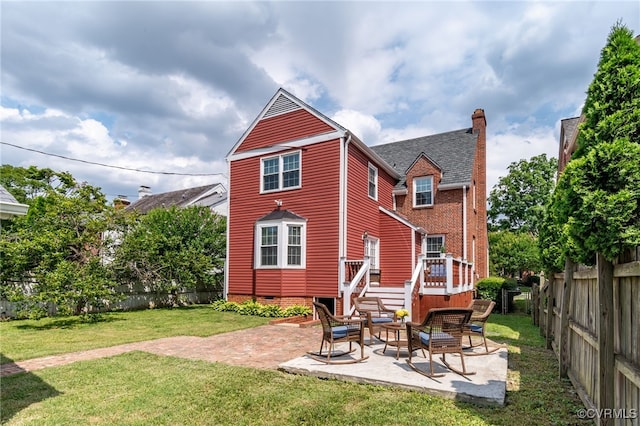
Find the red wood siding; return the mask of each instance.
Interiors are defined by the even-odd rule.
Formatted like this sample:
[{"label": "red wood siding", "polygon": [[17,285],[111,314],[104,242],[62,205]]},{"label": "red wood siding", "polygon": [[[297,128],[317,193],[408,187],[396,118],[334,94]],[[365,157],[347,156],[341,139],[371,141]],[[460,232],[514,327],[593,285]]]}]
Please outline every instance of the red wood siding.
[{"label": "red wood siding", "polygon": [[[229,232],[228,293],[232,295],[287,296],[336,296],[338,291],[338,274],[339,164],[340,140],[334,140],[308,146],[303,149],[301,154],[302,172],[301,179],[302,187],[298,189],[260,194],[260,158],[256,157],[232,161],[230,167]],[[306,269],[286,269],[282,270],[260,269],[254,271],[254,232],[256,220],[275,209],[275,199],[283,200],[283,208],[307,219],[306,234]]]},{"label": "red wood siding", "polygon": [[350,143],[348,150],[347,206],[347,259],[361,259],[364,254],[362,235],[366,230],[370,236],[380,238],[379,205],[391,210],[393,205],[391,193],[396,181],[378,166],[378,201],[371,199],[368,195],[368,167],[370,160],[361,150]]},{"label": "red wood siding", "polygon": [[412,244],[412,234],[415,232],[411,228],[382,212],[380,212],[380,231],[381,235],[380,242],[380,267],[381,273],[380,282],[381,286],[404,286],[404,281],[411,278],[412,268],[412,259],[414,255],[414,247]]},{"label": "red wood siding", "polygon": [[262,147],[270,146],[274,144],[325,133],[335,130],[335,129],[305,110],[297,110],[292,112],[260,120],[251,132],[234,152],[240,152]]}]

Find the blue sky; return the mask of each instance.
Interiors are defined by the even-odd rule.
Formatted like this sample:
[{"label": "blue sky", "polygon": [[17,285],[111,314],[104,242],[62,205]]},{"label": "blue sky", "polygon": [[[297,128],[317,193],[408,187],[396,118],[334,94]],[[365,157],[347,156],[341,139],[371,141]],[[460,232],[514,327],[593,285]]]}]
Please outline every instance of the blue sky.
[{"label": "blue sky", "polygon": [[[354,132],[369,145],[470,127],[472,111],[483,107],[488,121],[488,185],[491,190],[510,163],[544,153],[557,157],[560,119],[578,116],[611,27],[619,20],[637,35],[640,31],[640,2],[512,1],[313,2],[305,1],[261,2],[152,2],[0,2],[1,54],[0,140],[29,149],[84,160],[76,162],[0,144],[0,155],[3,165],[48,167],[71,172],[77,179],[100,187],[109,198],[125,194],[135,201],[139,185],[150,186],[154,193],[217,182],[225,183],[226,155],[278,88],[284,88]],[[87,162],[137,169],[212,176],[188,176],[153,174],[100,167]]]}]

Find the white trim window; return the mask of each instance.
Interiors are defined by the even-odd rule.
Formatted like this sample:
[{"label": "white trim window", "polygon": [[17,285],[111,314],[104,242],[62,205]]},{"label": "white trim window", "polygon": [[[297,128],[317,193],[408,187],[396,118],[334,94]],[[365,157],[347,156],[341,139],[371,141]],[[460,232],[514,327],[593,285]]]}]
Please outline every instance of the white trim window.
[{"label": "white trim window", "polygon": [[288,153],[261,159],[261,192],[269,192],[300,188],[301,186],[301,151],[296,151]]},{"label": "white trim window", "polygon": [[378,200],[378,168],[369,162],[368,167],[368,196],[374,200]]},{"label": "white trim window", "polygon": [[270,268],[278,269],[299,268],[305,268],[306,260],[306,222],[278,221],[266,221],[256,223],[255,242],[255,260],[254,265],[255,269]]},{"label": "white trim window", "polygon": [[444,235],[429,235],[425,238],[426,244],[426,256],[429,258],[436,258],[440,257],[441,252],[445,245],[445,239]]},{"label": "white trim window", "polygon": [[413,207],[433,206],[433,176],[427,176],[425,177],[420,177],[414,178],[413,183]]}]

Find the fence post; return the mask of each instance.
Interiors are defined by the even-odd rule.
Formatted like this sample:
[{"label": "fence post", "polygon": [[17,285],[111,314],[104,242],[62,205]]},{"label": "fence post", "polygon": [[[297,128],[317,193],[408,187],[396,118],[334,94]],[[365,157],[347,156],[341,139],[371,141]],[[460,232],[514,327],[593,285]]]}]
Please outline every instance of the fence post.
[{"label": "fence post", "polygon": [[[598,369],[599,373],[598,382],[599,394],[597,409],[614,409],[614,381],[615,377],[614,358],[614,320],[613,299],[613,264],[604,257],[602,253],[597,252],[597,281],[599,297],[599,316],[598,339]],[[600,420],[600,425],[608,425],[614,423],[612,417],[603,416]]]},{"label": "fence post", "polygon": [[564,281],[564,289],[563,287],[561,326],[560,346],[559,351],[560,355],[559,372],[560,377],[565,378],[567,374],[570,364],[569,318],[571,313],[571,305],[573,281],[574,264],[571,259],[566,258],[565,262]]},{"label": "fence post", "polygon": [[539,284],[533,284],[532,287],[532,301],[531,299],[532,307],[531,313],[532,315],[532,320],[534,325],[539,327]]},{"label": "fence post", "polygon": [[546,349],[552,349],[552,343],[553,337],[552,333],[553,319],[553,310],[555,302],[555,279],[554,275],[551,275],[547,287],[547,308],[545,330]]}]

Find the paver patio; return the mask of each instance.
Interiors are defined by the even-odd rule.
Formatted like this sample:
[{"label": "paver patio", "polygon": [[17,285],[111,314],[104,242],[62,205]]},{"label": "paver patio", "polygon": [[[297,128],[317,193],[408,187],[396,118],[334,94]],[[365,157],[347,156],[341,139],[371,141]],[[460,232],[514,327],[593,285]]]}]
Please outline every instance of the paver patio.
[{"label": "paver patio", "polygon": [[[205,337],[180,336],[44,357],[0,365],[0,377],[81,361],[113,356],[136,350],[162,355],[264,369],[278,369],[291,373],[363,383],[399,387],[429,393],[434,395],[486,404],[503,405],[506,391],[507,361],[507,350],[503,349],[488,355],[464,358],[468,368],[478,373],[467,378],[448,371],[444,377],[431,379],[414,372],[406,363],[406,350],[397,361],[395,347],[382,354],[383,344],[377,343],[365,348],[368,359],[361,363],[342,365],[325,365],[306,356],[307,351],[317,349],[321,339],[320,327],[302,328],[288,324],[263,326]],[[429,362],[420,354],[413,358],[418,364]],[[437,370],[444,370],[438,357],[434,357]],[[457,365],[459,356],[447,356],[451,363]]]}]

